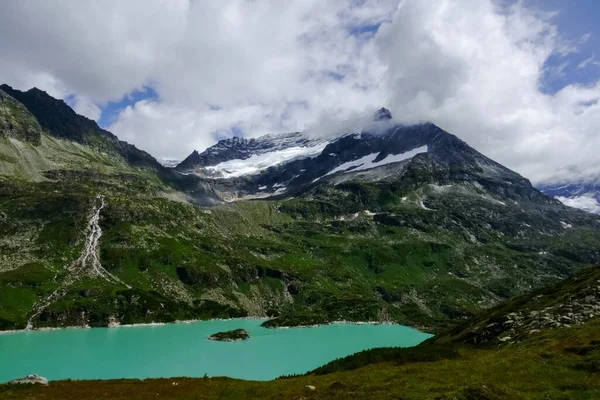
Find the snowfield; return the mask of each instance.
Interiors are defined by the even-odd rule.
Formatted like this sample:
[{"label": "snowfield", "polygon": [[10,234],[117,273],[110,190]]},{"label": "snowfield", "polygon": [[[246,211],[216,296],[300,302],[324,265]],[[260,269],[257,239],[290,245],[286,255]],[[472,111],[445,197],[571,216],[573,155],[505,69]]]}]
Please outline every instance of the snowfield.
[{"label": "snowfield", "polygon": [[[418,154],[425,153],[429,150],[427,146],[423,146],[404,153],[393,155],[389,155],[382,160],[375,162],[380,153],[373,153],[356,160],[344,163],[335,168],[323,176],[331,175],[340,172],[352,172],[370,169],[393,163],[400,162],[411,158]],[[314,183],[323,177],[313,180]]]},{"label": "snowfield", "polygon": [[381,153],[374,153],[353,161],[345,163],[328,172],[325,176],[340,172],[345,172],[352,167],[352,171],[366,170],[384,165],[403,161],[411,158],[418,154],[427,152],[428,150],[427,146],[423,146],[404,153],[393,155],[389,155],[382,160],[375,162],[374,161],[379,155]]},{"label": "snowfield", "polygon": [[238,177],[246,175],[252,175],[260,173],[262,170],[298,159],[317,156],[321,153],[329,142],[325,142],[311,147],[291,147],[262,154],[254,155],[246,159],[238,159],[226,161],[216,165],[204,167],[205,169],[225,178],[229,178]]},{"label": "snowfield", "polygon": [[600,203],[593,196],[588,194],[588,195],[579,196],[571,198],[564,197],[560,196],[555,197],[564,204],[571,207],[582,209],[589,212],[593,213],[600,214]]}]

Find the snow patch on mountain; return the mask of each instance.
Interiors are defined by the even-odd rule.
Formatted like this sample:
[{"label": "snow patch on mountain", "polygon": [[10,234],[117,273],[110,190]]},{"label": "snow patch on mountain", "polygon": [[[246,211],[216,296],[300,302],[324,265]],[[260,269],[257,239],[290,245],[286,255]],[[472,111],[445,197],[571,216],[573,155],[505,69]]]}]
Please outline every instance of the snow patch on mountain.
[{"label": "snow patch on mountain", "polygon": [[593,178],[589,178],[576,182],[565,182],[554,184],[543,183],[538,185],[538,188],[547,195],[555,198],[568,206],[581,209],[593,213],[600,214],[600,185],[597,177]]},{"label": "snow patch on mountain", "polygon": [[564,204],[571,207],[582,209],[589,212],[600,214],[600,202],[590,194],[586,194],[588,195],[584,195],[570,198],[561,196],[556,196],[556,199],[560,201]]},{"label": "snow patch on mountain", "polygon": [[537,188],[547,195],[553,197],[568,206],[581,209],[593,213],[600,214],[600,162],[591,164],[576,166],[567,166],[561,170],[553,177],[543,182],[536,184]]},{"label": "snow patch on mountain", "polygon": [[[389,155],[380,161],[374,162],[379,157],[380,153],[373,153],[356,160],[344,163],[335,168],[327,173],[325,176],[331,175],[340,172],[351,172],[370,169],[388,164],[399,162],[409,159],[420,153],[425,153],[429,150],[427,146],[423,146],[401,154]],[[321,178],[317,178],[316,181]]]},{"label": "snow patch on mountain", "polygon": [[565,229],[570,229],[572,228],[572,224],[566,223],[568,222],[560,221],[560,223],[564,230]]},{"label": "snow patch on mountain", "polygon": [[265,169],[298,159],[316,156],[322,152],[328,143],[326,142],[311,147],[305,146],[290,147],[270,152],[253,155],[245,159],[236,159],[223,162],[213,166],[208,166],[204,168],[217,176],[225,178],[232,178],[241,176],[258,174]]}]

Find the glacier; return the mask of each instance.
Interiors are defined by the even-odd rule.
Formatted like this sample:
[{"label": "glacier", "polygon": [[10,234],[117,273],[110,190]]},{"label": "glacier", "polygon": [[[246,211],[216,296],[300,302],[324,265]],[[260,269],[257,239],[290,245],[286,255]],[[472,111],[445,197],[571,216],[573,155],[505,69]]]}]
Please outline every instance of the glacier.
[{"label": "glacier", "polygon": [[314,146],[303,146],[291,147],[261,154],[256,154],[244,159],[236,159],[227,161],[211,166],[204,167],[207,170],[213,172],[217,175],[224,178],[231,178],[257,174],[270,167],[276,166],[297,159],[317,156],[321,153],[329,142],[325,142]]}]

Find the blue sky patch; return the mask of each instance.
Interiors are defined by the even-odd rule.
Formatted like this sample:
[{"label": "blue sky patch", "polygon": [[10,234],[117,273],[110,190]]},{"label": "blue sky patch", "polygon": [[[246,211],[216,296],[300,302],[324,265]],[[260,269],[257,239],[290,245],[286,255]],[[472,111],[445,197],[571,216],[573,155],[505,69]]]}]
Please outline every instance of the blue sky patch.
[{"label": "blue sky patch", "polygon": [[75,94],[71,93],[63,99],[67,105],[68,105],[72,108],[74,108],[75,104],[76,96]]},{"label": "blue sky patch", "polygon": [[380,27],[382,23],[378,23],[376,24],[367,25],[361,26],[351,27],[349,30],[350,34],[354,35],[371,34],[375,35]]},{"label": "blue sky patch", "polygon": [[142,90],[136,90],[124,96],[120,101],[110,102],[103,106],[101,115],[98,121],[99,126],[103,128],[109,127],[116,119],[121,111],[127,107],[133,105],[137,102],[143,100],[157,100],[159,96],[153,88],[149,86],[144,86]]},{"label": "blue sky patch", "polygon": [[561,37],[572,47],[577,51],[563,55],[552,55],[547,61],[545,67],[546,73],[540,86],[545,93],[554,94],[570,84],[590,85],[600,79],[600,26],[597,21],[600,16],[600,0],[580,0],[576,1],[554,0],[526,0],[525,5],[534,7],[540,10],[551,12],[555,11],[559,13],[553,18],[553,22],[557,24]]}]

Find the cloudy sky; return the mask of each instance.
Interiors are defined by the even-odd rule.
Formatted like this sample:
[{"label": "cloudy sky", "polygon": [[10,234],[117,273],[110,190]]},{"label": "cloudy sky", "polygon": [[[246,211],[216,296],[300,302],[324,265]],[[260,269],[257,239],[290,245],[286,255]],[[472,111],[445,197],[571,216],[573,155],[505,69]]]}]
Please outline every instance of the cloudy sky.
[{"label": "cloudy sky", "polygon": [[262,134],[300,130],[362,115],[384,105],[390,108],[396,120],[406,123],[429,120],[462,138],[478,150],[537,182],[565,173],[570,176],[600,172],[600,31],[596,19],[600,12],[598,0],[293,0],[103,0],[21,0],[0,2],[0,80],[22,90],[35,86],[67,101],[78,112],[93,119],[122,138],[160,158],[182,159],[194,149],[202,150],[219,139],[236,135],[254,137]]}]

